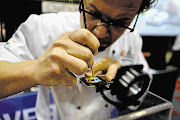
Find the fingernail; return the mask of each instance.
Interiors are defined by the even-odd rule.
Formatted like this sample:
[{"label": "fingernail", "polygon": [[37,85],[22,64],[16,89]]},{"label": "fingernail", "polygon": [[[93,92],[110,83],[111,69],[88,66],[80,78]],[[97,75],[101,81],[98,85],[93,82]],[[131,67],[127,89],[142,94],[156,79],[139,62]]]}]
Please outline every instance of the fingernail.
[{"label": "fingernail", "polygon": [[85,74],[85,76],[92,76],[92,72],[91,71],[87,71]]},{"label": "fingernail", "polygon": [[108,80],[107,78],[108,82],[112,80],[113,79],[112,76],[108,76]]}]

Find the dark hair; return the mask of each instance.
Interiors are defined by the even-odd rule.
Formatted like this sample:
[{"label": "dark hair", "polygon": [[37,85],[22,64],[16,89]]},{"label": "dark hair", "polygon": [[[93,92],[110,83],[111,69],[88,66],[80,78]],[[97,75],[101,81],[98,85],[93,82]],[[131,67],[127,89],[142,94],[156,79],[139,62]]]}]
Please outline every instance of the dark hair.
[{"label": "dark hair", "polygon": [[[152,4],[156,1],[159,1],[157,0],[142,0],[141,8],[140,6],[139,12],[143,12],[148,10],[148,9],[152,7]],[[157,3],[158,2],[156,2],[156,3]]]}]

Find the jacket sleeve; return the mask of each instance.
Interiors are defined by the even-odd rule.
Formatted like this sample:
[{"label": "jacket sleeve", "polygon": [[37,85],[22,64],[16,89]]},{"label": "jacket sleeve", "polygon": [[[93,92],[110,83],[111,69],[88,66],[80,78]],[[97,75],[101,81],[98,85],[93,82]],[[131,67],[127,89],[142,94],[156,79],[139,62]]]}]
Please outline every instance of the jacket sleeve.
[{"label": "jacket sleeve", "polygon": [[[79,19],[74,19],[74,21],[70,20],[69,17],[71,14],[72,18],[76,18],[79,14],[78,12],[73,14],[69,12],[61,12],[59,13],[53,13],[37,15],[34,14],[29,16],[29,17],[25,22],[21,24],[17,30],[6,44],[2,47],[1,46],[2,53],[0,50],[0,60],[7,60],[12,62],[16,62],[25,60],[29,60],[36,59],[43,54],[46,50],[53,42],[54,41],[59,38],[59,36],[65,32],[67,32],[75,30],[79,28],[79,24],[74,23],[78,23]],[[5,53],[8,52],[8,54]],[[18,59],[13,59],[16,58]]]},{"label": "jacket sleeve", "polygon": [[17,62],[26,60],[30,60],[34,59],[38,57],[38,47],[40,47],[41,46],[36,44],[40,43],[41,37],[44,34],[41,29],[43,29],[39,26],[41,26],[40,21],[35,15],[31,15],[24,23],[23,22],[12,36],[5,44],[4,46],[1,46],[1,50],[2,50],[0,54],[1,54],[1,60],[6,60],[12,62]]},{"label": "jacket sleeve", "polygon": [[[20,25],[16,31],[9,40],[5,44],[0,47],[0,60],[4,60],[12,62],[17,62],[27,60],[31,60],[36,59],[43,54],[46,50],[52,43],[55,40],[59,37],[61,33],[57,31],[59,31],[57,28],[62,24],[57,25],[56,23],[60,23],[57,21],[56,17],[60,18],[58,15],[54,14],[49,14],[47,15],[30,15],[28,19],[23,23]],[[50,21],[54,19],[56,19],[54,21]]]}]

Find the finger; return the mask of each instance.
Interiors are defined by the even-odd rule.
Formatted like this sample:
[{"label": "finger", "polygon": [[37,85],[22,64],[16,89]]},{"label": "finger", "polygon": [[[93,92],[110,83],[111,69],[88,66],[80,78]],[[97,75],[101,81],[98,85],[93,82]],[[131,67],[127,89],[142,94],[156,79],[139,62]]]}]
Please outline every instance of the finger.
[{"label": "finger", "polygon": [[102,71],[98,71],[95,75],[95,76],[102,75],[103,72]]},{"label": "finger", "polygon": [[92,73],[94,72],[91,71],[91,67],[90,69],[89,67],[85,73],[85,76],[95,76],[102,75],[103,72],[101,71],[99,71],[93,75]]},{"label": "finger", "polygon": [[65,41],[68,42],[68,45],[66,49],[66,52],[71,55],[80,59],[84,60],[88,65],[88,67],[91,67],[94,63],[94,59],[92,51],[88,48],[81,45],[70,40]]},{"label": "finger", "polygon": [[110,81],[115,78],[115,77],[117,73],[118,69],[120,66],[119,64],[113,64],[110,66],[109,67],[107,70],[107,72],[105,76],[106,80],[106,81]]},{"label": "finger", "polygon": [[96,63],[92,66],[93,74],[95,74],[99,71],[101,71],[105,70],[109,67],[109,63],[108,63],[107,59],[102,59],[102,60]]},{"label": "finger", "polygon": [[65,70],[62,77],[61,77],[59,81],[64,85],[67,86],[72,86],[76,84],[77,83],[77,79],[76,79],[75,75],[74,75],[70,72],[67,70]]},{"label": "finger", "polygon": [[93,76],[92,73],[91,68],[88,68],[85,73],[85,76]]},{"label": "finger", "polygon": [[104,75],[102,71],[99,71],[94,75],[101,78],[104,80],[106,80],[105,73]]},{"label": "finger", "polygon": [[82,75],[87,69],[88,68],[88,64],[84,61],[68,54],[67,53],[62,56],[64,57],[61,57],[60,62],[60,64],[63,64],[64,68],[69,69],[67,70],[78,75]]},{"label": "finger", "polygon": [[56,79],[51,79],[49,80],[50,84],[50,86],[57,86],[61,84],[60,80],[59,80],[55,78]]},{"label": "finger", "polygon": [[78,75],[82,75],[87,69],[88,68],[88,64],[84,61],[78,58],[68,54],[64,48],[58,47],[56,47],[52,49],[50,55],[50,60],[51,58],[53,62],[54,61],[58,64],[63,66],[63,68],[69,69],[67,70]]},{"label": "finger", "polygon": [[56,64],[52,64],[52,66],[51,66],[54,71],[52,73],[51,71],[51,76],[49,80],[51,86],[56,86],[61,84],[69,86],[71,86],[75,84],[76,84],[77,81],[75,75],[70,72],[66,69],[64,68],[60,65],[60,66]]},{"label": "finger", "polygon": [[99,41],[89,30],[85,29],[80,29],[69,33],[69,38],[73,41],[81,44],[86,46],[90,48],[94,54],[96,54],[100,45]]}]

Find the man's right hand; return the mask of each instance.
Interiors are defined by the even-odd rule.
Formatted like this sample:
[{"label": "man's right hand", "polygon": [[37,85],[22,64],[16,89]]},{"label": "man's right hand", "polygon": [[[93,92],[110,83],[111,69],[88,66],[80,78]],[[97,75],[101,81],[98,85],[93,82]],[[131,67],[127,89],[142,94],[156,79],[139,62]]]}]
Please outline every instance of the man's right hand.
[{"label": "man's right hand", "polygon": [[38,84],[51,86],[52,85],[57,85],[61,84],[66,85],[72,85],[76,84],[76,78],[72,73],[79,75],[83,74],[87,69],[87,68],[93,66],[94,62],[93,54],[97,54],[100,44],[97,38],[89,31],[85,29],[80,29],[75,31],[62,34],[47,50],[41,57],[34,61],[36,62],[31,66],[32,70],[31,75],[32,79]]}]

